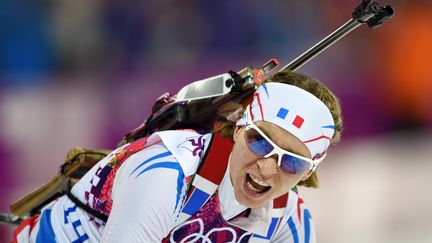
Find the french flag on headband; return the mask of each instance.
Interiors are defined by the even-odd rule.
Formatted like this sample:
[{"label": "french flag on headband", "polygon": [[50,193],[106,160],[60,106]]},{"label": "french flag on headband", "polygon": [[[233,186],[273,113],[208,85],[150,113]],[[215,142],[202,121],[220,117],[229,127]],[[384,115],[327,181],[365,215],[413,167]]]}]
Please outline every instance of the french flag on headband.
[{"label": "french flag on headband", "polygon": [[[254,95],[253,100],[249,106],[251,117],[254,122],[259,121],[263,121],[270,122],[282,128],[295,136],[304,143],[309,150],[312,157],[321,154],[326,151],[330,143],[330,140],[334,133],[334,122],[331,113],[325,104],[312,94],[302,89],[292,85],[281,83],[274,83],[270,82],[264,84],[258,88]],[[244,115],[237,123],[237,125],[246,125],[246,118]]]},{"label": "french flag on headband", "polygon": [[[301,128],[304,122],[304,118],[297,114],[292,122],[292,126],[293,125],[299,129]],[[282,119],[285,119],[288,114],[289,110],[285,108],[281,107],[278,112],[276,116]]]}]

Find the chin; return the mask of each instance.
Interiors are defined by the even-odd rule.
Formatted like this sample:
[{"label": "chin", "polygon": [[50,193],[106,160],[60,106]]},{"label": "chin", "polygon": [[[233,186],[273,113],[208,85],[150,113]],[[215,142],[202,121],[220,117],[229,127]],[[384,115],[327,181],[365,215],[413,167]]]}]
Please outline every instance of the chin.
[{"label": "chin", "polygon": [[238,202],[245,206],[249,208],[257,208],[262,206],[269,200],[263,199],[264,200],[259,200],[252,198],[245,196],[247,195],[242,194],[240,195],[236,195],[236,198]]},{"label": "chin", "polygon": [[264,192],[259,193],[255,191],[250,189],[247,185],[246,180],[246,178],[242,178],[244,179],[234,187],[235,196],[238,202],[245,206],[249,208],[255,208],[259,207],[263,205],[271,199],[272,190],[271,189]]},{"label": "chin", "polygon": [[251,208],[251,209],[260,207],[265,204],[265,200],[264,202],[258,202],[249,200],[245,200],[245,201],[243,204],[242,202],[240,203],[246,206],[246,207]]}]

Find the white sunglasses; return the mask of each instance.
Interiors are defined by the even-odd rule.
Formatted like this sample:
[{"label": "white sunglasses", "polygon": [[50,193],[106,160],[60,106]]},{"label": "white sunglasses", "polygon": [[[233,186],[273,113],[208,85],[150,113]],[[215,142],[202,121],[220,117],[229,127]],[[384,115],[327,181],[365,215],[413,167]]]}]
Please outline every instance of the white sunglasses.
[{"label": "white sunglasses", "polygon": [[261,157],[268,158],[276,154],[278,157],[277,162],[279,167],[285,172],[291,174],[301,174],[306,171],[312,172],[315,171],[319,163],[325,158],[326,154],[315,160],[298,155],[286,150],[282,149],[277,145],[269,138],[252,122],[250,113],[249,106],[246,108],[247,122],[245,127],[244,138],[248,147],[257,157]]}]

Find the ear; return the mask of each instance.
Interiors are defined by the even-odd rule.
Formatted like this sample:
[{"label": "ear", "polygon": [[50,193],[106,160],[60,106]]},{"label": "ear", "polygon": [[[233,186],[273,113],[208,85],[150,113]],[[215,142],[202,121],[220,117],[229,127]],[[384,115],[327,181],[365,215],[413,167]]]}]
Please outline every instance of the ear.
[{"label": "ear", "polygon": [[311,171],[301,177],[300,181],[305,181],[306,180],[312,175],[314,171]]},{"label": "ear", "polygon": [[233,141],[236,143],[240,138],[241,128],[243,127],[236,126],[233,133]]}]

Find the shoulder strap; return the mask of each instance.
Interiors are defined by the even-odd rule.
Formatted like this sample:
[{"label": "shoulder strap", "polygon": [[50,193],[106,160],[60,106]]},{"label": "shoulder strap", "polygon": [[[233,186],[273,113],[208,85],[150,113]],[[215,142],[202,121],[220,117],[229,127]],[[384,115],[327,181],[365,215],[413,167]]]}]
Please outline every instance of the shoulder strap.
[{"label": "shoulder strap", "polygon": [[214,194],[222,180],[226,171],[229,159],[234,143],[230,140],[224,139],[220,133],[214,133],[209,144],[209,148],[207,149],[199,168],[193,179],[191,187],[189,188],[185,204],[181,211],[177,220],[177,225],[185,221],[200,210],[212,195]]},{"label": "shoulder strap", "polygon": [[204,157],[202,165],[199,169],[197,174],[215,184],[219,185],[223,178],[226,171],[229,159],[232,149],[234,145],[233,141],[223,138],[221,134],[219,133],[214,133],[207,152]]}]

